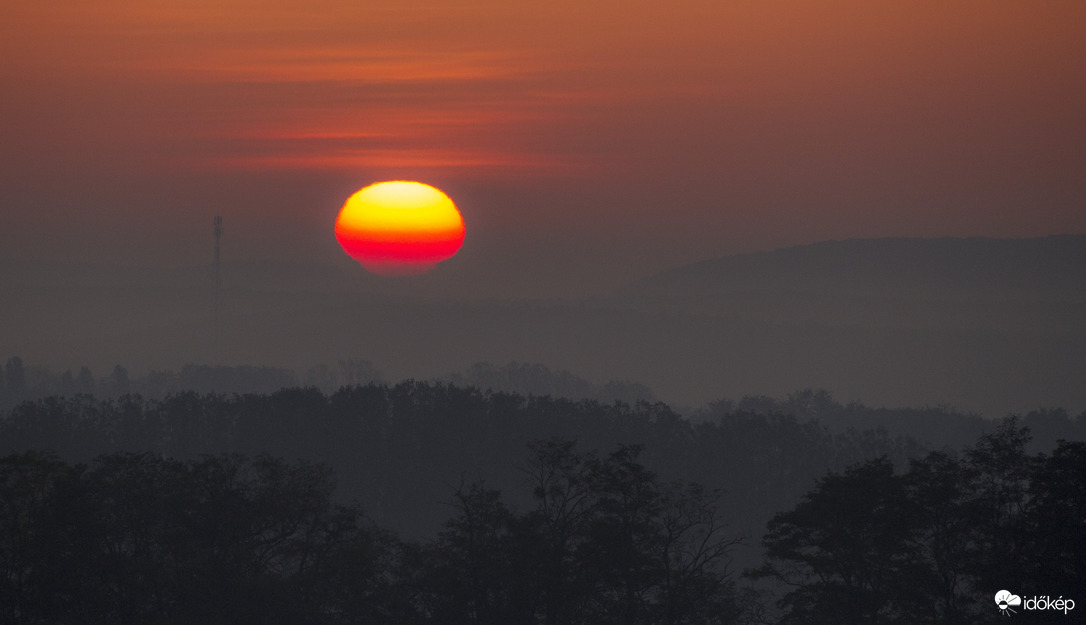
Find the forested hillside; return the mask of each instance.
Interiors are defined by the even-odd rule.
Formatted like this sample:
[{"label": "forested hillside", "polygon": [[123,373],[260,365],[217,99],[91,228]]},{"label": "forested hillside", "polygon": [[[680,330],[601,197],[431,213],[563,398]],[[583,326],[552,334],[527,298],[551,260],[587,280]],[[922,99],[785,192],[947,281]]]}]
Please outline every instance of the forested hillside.
[{"label": "forested hillside", "polygon": [[[916,441],[873,430],[834,431],[818,421],[719,405],[695,424],[660,404],[609,404],[488,392],[442,384],[348,386],[329,396],[315,389],[287,389],[268,395],[200,395],[189,391],[151,402],[132,395],[102,401],[86,394],[21,403],[0,423],[0,500],[0,594],[4,599],[0,622],[415,623],[947,623],[999,621],[989,590],[992,585],[1075,596],[1086,552],[1079,523],[1086,513],[1086,444],[1062,441],[1044,453],[1029,453],[1030,432],[1017,418],[997,423],[964,450],[926,451]],[[818,406],[817,397],[799,394],[794,403]],[[1064,420],[1072,433],[1083,424]]]},{"label": "forested hillside", "polygon": [[[662,403],[613,403],[511,394],[438,383],[406,382],[391,386],[376,384],[348,386],[328,395],[315,388],[291,388],[268,394],[223,395],[182,392],[155,401],[129,394],[103,400],[89,395],[53,396],[15,406],[0,425],[0,452],[51,449],[67,460],[86,461],[104,452],[148,451],[182,459],[221,453],[269,454],[288,459],[302,458],[322,462],[337,472],[341,497],[360,501],[372,517],[413,535],[431,535],[440,525],[451,490],[462,482],[484,481],[491,487],[515,493],[520,485],[519,467],[526,444],[553,437],[575,440],[586,450],[608,450],[620,445],[642,445],[644,463],[666,479],[686,479],[723,492],[736,530],[754,535],[771,514],[791,504],[827,470],[840,470],[854,463],[885,455],[901,466],[927,449],[958,449],[995,428],[994,422],[938,409],[890,411],[838,404],[827,393],[810,391],[793,394],[785,400],[751,397],[735,402],[719,401],[687,420]],[[1022,418],[1035,433],[1038,451],[1049,451],[1058,438],[1082,441],[1086,418],[1071,419],[1060,411],[1038,411]]]}]

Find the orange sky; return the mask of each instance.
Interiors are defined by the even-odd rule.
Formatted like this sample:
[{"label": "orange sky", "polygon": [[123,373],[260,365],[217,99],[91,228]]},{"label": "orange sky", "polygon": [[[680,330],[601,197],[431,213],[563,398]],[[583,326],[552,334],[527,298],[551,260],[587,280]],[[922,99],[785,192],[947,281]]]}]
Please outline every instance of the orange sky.
[{"label": "orange sky", "polygon": [[594,285],[604,285],[679,262],[823,239],[865,236],[1024,236],[1086,231],[1086,66],[1086,4],[1079,1],[683,1],[389,1],[3,0],[0,24],[0,205],[9,223],[0,240],[9,255],[138,262],[198,262],[211,214],[225,214],[237,255],[323,260],[335,251],[329,224],[347,194],[377,179],[404,178],[430,181],[452,193],[468,222],[464,276],[503,261],[509,283],[537,281],[541,292],[564,292],[559,277],[574,269],[596,274]]}]

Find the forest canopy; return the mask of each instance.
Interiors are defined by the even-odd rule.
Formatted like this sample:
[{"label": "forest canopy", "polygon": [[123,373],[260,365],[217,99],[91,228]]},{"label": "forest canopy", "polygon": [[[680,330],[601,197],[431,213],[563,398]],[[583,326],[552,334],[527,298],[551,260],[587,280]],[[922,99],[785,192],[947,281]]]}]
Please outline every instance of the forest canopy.
[{"label": "forest canopy", "polygon": [[[230,395],[178,392],[164,397],[56,395],[19,403],[0,420],[3,590],[6,622],[617,623],[953,623],[990,621],[992,585],[1076,596],[1066,580],[1082,580],[1086,447],[1075,440],[1083,421],[1051,410],[991,423],[934,408],[901,413],[840,404],[822,391],[802,391],[782,400],[755,398],[711,404],[690,420],[660,402],[610,403],[498,392],[440,383],[346,385],[330,395],[315,388],[285,388],[274,393]],[[929,440],[849,424],[895,416],[933,425]],[[983,432],[963,446],[953,444],[979,425]]]}]

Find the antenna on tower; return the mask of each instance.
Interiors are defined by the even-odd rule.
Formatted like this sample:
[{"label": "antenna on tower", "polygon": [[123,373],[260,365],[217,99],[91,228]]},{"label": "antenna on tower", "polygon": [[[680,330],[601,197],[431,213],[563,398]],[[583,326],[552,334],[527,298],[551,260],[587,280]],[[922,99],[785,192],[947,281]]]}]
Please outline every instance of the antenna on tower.
[{"label": "antenna on tower", "polygon": [[221,284],[221,239],[223,231],[221,216],[215,216],[213,221],[214,243],[213,278],[212,343],[212,353],[218,356],[219,346],[218,347],[221,331],[221,300],[220,296]]},{"label": "antenna on tower", "polygon": [[217,313],[220,306],[221,272],[220,265],[220,260],[221,254],[220,249],[222,233],[223,233],[222,220],[222,216],[214,216],[214,239],[215,237],[213,270],[214,274],[214,304]]}]

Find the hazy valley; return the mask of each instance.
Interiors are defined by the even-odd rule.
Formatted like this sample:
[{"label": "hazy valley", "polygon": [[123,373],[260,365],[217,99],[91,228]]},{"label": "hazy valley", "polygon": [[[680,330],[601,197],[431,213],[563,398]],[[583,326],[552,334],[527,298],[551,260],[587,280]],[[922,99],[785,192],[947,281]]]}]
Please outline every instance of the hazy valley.
[{"label": "hazy valley", "polygon": [[0,267],[0,284],[6,304],[0,314],[4,353],[59,370],[86,366],[103,375],[120,363],[136,374],[200,364],[271,366],[304,372],[317,364],[369,360],[386,379],[432,379],[465,371],[476,363],[537,363],[603,384],[613,380],[646,384],[660,400],[691,409],[722,397],[779,396],[807,387],[830,389],[838,399],[888,407],[948,405],[994,417],[1041,407],[1063,407],[1074,413],[1086,408],[1086,237],[1065,236],[1026,240],[950,239],[889,239],[834,242],[726,258],[674,269],[585,301],[451,300],[427,295],[424,279],[416,290],[340,268],[251,262],[223,262],[217,310],[211,266],[170,269],[134,269],[5,261]]}]

